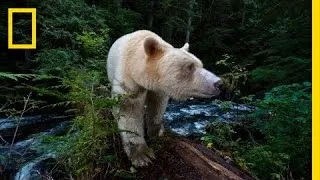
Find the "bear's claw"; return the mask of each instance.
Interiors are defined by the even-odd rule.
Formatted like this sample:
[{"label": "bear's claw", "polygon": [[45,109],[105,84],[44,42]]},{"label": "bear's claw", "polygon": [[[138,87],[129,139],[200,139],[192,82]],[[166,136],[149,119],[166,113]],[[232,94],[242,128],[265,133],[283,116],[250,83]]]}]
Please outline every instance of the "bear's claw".
[{"label": "bear's claw", "polygon": [[136,167],[140,167],[147,166],[152,163],[151,159],[155,159],[155,156],[152,149],[151,149],[146,145],[140,144],[142,145],[138,145],[138,147],[131,158],[131,160],[132,164]]},{"label": "bear's claw", "polygon": [[148,166],[151,162],[152,164],[152,162],[149,157],[145,156],[141,157],[138,157],[140,158],[134,159],[133,158],[132,163],[135,167],[139,167]]}]

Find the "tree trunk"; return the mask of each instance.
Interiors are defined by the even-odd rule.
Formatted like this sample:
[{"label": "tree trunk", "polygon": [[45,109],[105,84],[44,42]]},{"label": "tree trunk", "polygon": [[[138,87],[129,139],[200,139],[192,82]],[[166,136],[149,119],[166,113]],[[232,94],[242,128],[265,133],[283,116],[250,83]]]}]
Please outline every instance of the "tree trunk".
[{"label": "tree trunk", "polygon": [[167,41],[172,44],[172,40],[173,28],[171,24],[169,26],[168,24],[167,31]]},{"label": "tree trunk", "polygon": [[194,0],[190,0],[189,3],[189,9],[188,18],[187,29],[186,34],[186,38],[185,42],[188,43],[189,43],[191,31],[192,17],[193,11],[193,7],[195,2]]},{"label": "tree trunk", "polygon": [[152,28],[153,24],[153,19],[154,19],[153,15],[153,11],[155,3],[154,0],[149,0],[148,3],[148,27],[151,28]]},{"label": "tree trunk", "polygon": [[188,18],[188,23],[186,35],[186,39],[185,42],[188,43],[189,43],[190,38],[190,34],[191,28],[190,30],[191,26],[191,17]]},{"label": "tree trunk", "polygon": [[244,5],[242,12],[242,18],[241,22],[241,26],[243,29],[245,24],[246,10],[246,5],[245,1],[243,1]]},{"label": "tree trunk", "polygon": [[25,50],[24,53],[25,58],[23,59],[25,59],[23,67],[23,72],[27,72],[29,70],[31,63],[31,58],[32,58],[30,50]]},{"label": "tree trunk", "polygon": [[170,43],[172,43],[172,42],[173,26],[169,23],[164,26],[163,27],[161,30],[161,38],[162,36],[164,40]]}]

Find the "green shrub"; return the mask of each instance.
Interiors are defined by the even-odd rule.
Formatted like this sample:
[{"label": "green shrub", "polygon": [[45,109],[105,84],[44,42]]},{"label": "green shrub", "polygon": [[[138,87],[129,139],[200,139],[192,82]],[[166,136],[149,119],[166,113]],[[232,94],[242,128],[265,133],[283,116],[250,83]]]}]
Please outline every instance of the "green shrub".
[{"label": "green shrub", "polygon": [[[232,155],[235,160],[242,167],[247,168],[260,179],[307,179],[311,178],[311,114],[311,83],[305,82],[306,83],[279,86],[266,93],[264,99],[255,101],[256,106],[256,110],[247,116],[244,115],[243,124],[219,123],[210,128],[209,134],[202,138],[207,144],[212,143],[214,147],[221,149],[228,152],[232,150]],[[238,132],[247,132],[248,138]]]},{"label": "green shrub", "polygon": [[41,32],[40,36],[38,37],[40,41],[38,48],[65,48],[76,49],[76,37],[84,31],[90,32],[94,32],[101,29],[108,29],[106,22],[101,10],[93,6],[89,6],[84,0],[59,0],[55,1],[45,0],[38,4],[38,9],[40,9],[38,17],[38,21]]},{"label": "green shrub", "polygon": [[213,125],[209,129],[210,134],[202,137],[201,140],[202,140],[207,144],[213,143],[212,144],[212,146],[217,148],[227,150],[232,149],[238,146],[239,146],[238,141],[241,139],[235,139],[234,133],[235,135],[236,133],[234,130],[233,125],[223,122],[218,122]]},{"label": "green shrub", "polygon": [[110,109],[118,103],[118,100],[110,98],[110,95],[105,86],[101,85],[100,79],[101,73],[94,71],[87,71],[84,69],[70,71],[69,79],[64,79],[63,84],[71,87],[71,91],[66,96],[73,101],[77,116],[74,120],[73,128],[76,132],[73,138],[69,138],[64,147],[62,155],[62,164],[68,169],[69,173],[78,178],[87,179],[92,179],[96,176],[104,175],[108,175],[116,169],[118,168],[117,150],[113,147],[117,142],[114,141],[114,137],[118,131],[116,121],[112,118]]},{"label": "green shrub", "polygon": [[266,60],[269,64],[264,66],[260,66],[252,70],[250,73],[253,83],[264,85],[268,84],[268,87],[272,87],[283,84],[288,84],[296,82],[301,82],[307,79],[311,79],[311,59],[292,56],[287,57],[283,58],[279,56],[271,56]]},{"label": "green shrub", "polygon": [[85,57],[96,56],[101,57],[101,56],[105,57],[106,56],[108,47],[107,46],[107,42],[109,42],[108,29],[106,30],[100,30],[102,31],[101,34],[103,35],[100,35],[94,32],[88,32],[84,31],[81,35],[78,35],[76,39],[81,45],[82,52],[84,53]]},{"label": "green shrub", "polygon": [[59,77],[63,77],[67,75],[68,71],[70,71],[74,66],[78,66],[81,65],[80,60],[81,62],[81,57],[77,51],[66,49],[46,49],[37,54],[37,59],[39,66],[39,68],[35,71],[39,74],[48,75]]},{"label": "green shrub", "polygon": [[[258,103],[260,109],[251,115],[255,119],[253,126],[259,130],[265,136],[268,147],[268,150],[277,154],[285,154],[289,157],[286,165],[290,168],[288,173],[293,173],[293,175],[299,178],[302,177],[310,177],[311,155],[311,125],[312,121],[311,104],[311,83],[305,82],[306,83],[279,86],[274,88],[269,92],[267,93],[262,101]],[[255,164],[264,163],[258,161]]]},{"label": "green shrub", "polygon": [[270,150],[270,147],[261,145],[262,146],[254,146],[250,148],[245,152],[243,152],[244,154],[242,158],[245,159],[245,164],[255,175],[259,177],[259,179],[287,179],[285,178],[289,170],[288,161],[289,163],[289,157],[288,155],[284,153],[280,153]]}]

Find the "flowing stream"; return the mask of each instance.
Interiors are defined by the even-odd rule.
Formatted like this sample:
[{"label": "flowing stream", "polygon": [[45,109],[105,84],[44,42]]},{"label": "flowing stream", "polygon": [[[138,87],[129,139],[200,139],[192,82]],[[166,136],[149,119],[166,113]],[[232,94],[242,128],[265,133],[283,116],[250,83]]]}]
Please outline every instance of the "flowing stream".
[{"label": "flowing stream", "polygon": [[[46,162],[53,160],[58,155],[49,146],[57,146],[54,144],[42,143],[43,137],[58,136],[66,133],[71,124],[72,116],[47,116],[36,116],[24,117],[19,120],[7,118],[0,119],[0,133],[1,137],[0,144],[0,179],[29,180],[41,180],[40,174],[46,174]],[[239,104],[233,104],[226,110],[219,105],[208,101],[189,101],[179,102],[171,101],[168,106],[164,118],[166,128],[179,135],[185,136],[197,134],[205,134],[205,130],[206,126],[215,121],[226,121],[231,122],[238,118],[236,117],[242,113],[251,111],[255,108]],[[17,132],[16,131],[17,122],[19,122],[19,128]],[[14,136],[15,136],[15,142],[11,142]]]}]

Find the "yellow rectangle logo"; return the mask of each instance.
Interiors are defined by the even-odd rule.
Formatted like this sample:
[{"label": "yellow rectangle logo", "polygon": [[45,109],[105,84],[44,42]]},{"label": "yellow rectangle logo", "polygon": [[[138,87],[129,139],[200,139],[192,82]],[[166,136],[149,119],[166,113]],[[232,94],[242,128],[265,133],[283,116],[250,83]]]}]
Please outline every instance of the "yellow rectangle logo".
[{"label": "yellow rectangle logo", "polygon": [[[36,8],[8,8],[8,49],[36,49]],[[32,44],[13,44],[13,13],[31,13],[32,15]]]}]

